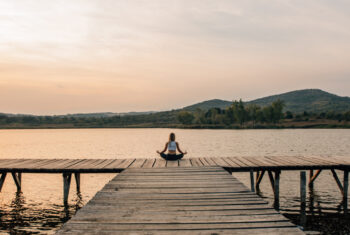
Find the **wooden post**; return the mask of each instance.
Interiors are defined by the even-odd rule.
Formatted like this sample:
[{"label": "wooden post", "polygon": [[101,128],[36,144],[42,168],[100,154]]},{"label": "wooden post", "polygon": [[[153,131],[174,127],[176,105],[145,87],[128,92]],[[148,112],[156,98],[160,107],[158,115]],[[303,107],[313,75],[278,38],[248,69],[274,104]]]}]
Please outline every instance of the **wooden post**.
[{"label": "wooden post", "polygon": [[344,189],[341,183],[341,182],[338,177],[337,174],[334,169],[331,169],[331,171],[336,182],[338,187],[342,194],[343,197],[344,195]]},{"label": "wooden post", "polygon": [[343,192],[343,201],[344,213],[347,214],[348,212],[348,186],[349,186],[348,184],[349,174],[348,170],[344,170],[344,175],[343,190],[344,194]]},{"label": "wooden post", "polygon": [[17,188],[17,192],[20,192],[21,190],[21,174],[20,172],[16,173],[17,172],[13,172],[11,173]]},{"label": "wooden post", "polygon": [[310,190],[312,187],[312,190],[314,185],[313,182],[311,182],[311,178],[312,180],[314,173],[313,175],[313,170],[310,170],[309,173],[309,182],[310,182],[308,186],[309,186]]},{"label": "wooden post", "polygon": [[280,175],[280,171],[278,170],[276,171],[275,171],[274,188],[274,208],[277,210],[279,210],[279,187]]},{"label": "wooden post", "polygon": [[313,185],[313,183],[319,175],[320,174],[322,170],[321,169],[316,171],[315,175],[313,175],[309,182],[309,185]]},{"label": "wooden post", "polygon": [[305,171],[301,171],[300,174],[300,209],[301,207],[300,214],[300,223],[302,227],[305,227],[306,223],[306,173]]},{"label": "wooden post", "polygon": [[64,202],[65,205],[68,204],[68,199],[70,187],[71,179],[71,173],[63,173],[63,184],[65,185],[63,185]]},{"label": "wooden post", "polygon": [[0,183],[0,193],[1,191],[3,186],[7,173],[6,172],[1,174]]},{"label": "wooden post", "polygon": [[75,178],[76,182],[76,189],[79,194],[80,190],[80,173],[74,173]]},{"label": "wooden post", "polygon": [[275,187],[274,189],[275,185],[273,175],[271,171],[268,171],[268,175],[269,175],[270,182],[273,192],[275,191]]},{"label": "wooden post", "polygon": [[264,169],[263,172],[262,170],[258,176],[258,179],[257,179],[255,187],[257,192],[258,190],[259,192],[259,186],[264,175],[265,171]]},{"label": "wooden post", "polygon": [[250,175],[251,189],[252,192],[255,192],[254,175],[254,171],[252,170],[250,170]]}]

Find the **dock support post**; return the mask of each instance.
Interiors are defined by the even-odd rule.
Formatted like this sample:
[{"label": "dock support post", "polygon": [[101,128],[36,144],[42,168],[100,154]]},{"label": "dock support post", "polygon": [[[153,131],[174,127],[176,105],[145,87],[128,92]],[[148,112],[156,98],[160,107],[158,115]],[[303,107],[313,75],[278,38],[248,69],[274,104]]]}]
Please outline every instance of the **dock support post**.
[{"label": "dock support post", "polygon": [[255,186],[257,193],[259,190],[259,186],[264,175],[265,171],[266,170],[263,170],[257,173],[257,178]]},{"label": "dock support post", "polygon": [[348,212],[348,189],[349,183],[348,185],[349,174],[348,170],[344,170],[344,175],[343,190],[344,194],[343,192],[343,201],[344,213],[347,214]]},{"label": "dock support post", "polygon": [[309,173],[309,183],[310,181],[309,185],[308,185],[310,189],[313,189],[314,184],[313,183],[312,181],[311,183],[311,178],[312,180],[314,173],[313,175],[314,171],[312,170],[310,170]]},{"label": "dock support post", "polygon": [[341,183],[341,181],[340,181],[336,172],[334,169],[331,169],[331,171],[336,182],[338,187],[342,194],[343,197],[344,195],[344,189]]},{"label": "dock support post", "polygon": [[250,191],[255,192],[254,177],[254,172],[252,169],[250,172],[251,189],[252,190]]},{"label": "dock support post", "polygon": [[80,173],[74,173],[75,178],[76,182],[76,190],[78,194],[80,191]]},{"label": "dock support post", "polygon": [[21,177],[22,179],[21,174],[21,172],[15,173],[17,172],[13,172],[11,173],[17,188],[17,192],[20,192],[21,190]]},{"label": "dock support post", "polygon": [[270,182],[273,192],[275,191],[275,185],[273,175],[271,171],[268,171],[268,175],[269,175]]},{"label": "dock support post", "polygon": [[314,175],[310,178],[309,185],[309,186],[312,185],[313,187],[313,182],[314,182],[321,172],[323,170],[319,169],[321,170],[317,170],[315,174],[316,175]]},{"label": "dock support post", "polygon": [[306,173],[305,171],[301,171],[300,174],[300,210],[300,223],[302,227],[305,227],[306,223]]},{"label": "dock support post", "polygon": [[68,204],[68,199],[70,187],[71,179],[71,173],[63,173],[63,184],[65,185],[63,185],[64,202],[65,205]]},{"label": "dock support post", "polygon": [[3,173],[1,174],[0,183],[0,192],[1,192],[5,179],[7,175],[6,171],[5,173]]},{"label": "dock support post", "polygon": [[276,171],[275,171],[274,188],[274,208],[277,210],[279,210],[279,189],[280,173],[282,173],[278,170]]}]

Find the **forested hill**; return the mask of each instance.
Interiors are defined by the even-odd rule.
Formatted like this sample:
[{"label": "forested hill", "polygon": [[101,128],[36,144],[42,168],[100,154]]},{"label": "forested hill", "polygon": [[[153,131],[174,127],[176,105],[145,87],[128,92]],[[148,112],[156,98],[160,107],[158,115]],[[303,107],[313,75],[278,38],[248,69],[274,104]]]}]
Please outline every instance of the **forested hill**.
[{"label": "forested hill", "polygon": [[278,99],[283,100],[286,106],[284,110],[288,110],[296,113],[306,111],[310,112],[314,112],[341,111],[350,110],[350,97],[342,97],[317,89],[308,89],[306,90],[302,90],[294,91],[278,95],[271,96],[255,100],[248,102],[262,106],[270,105],[274,101]]},{"label": "forested hill", "polygon": [[[269,105],[274,101],[278,99],[283,100],[286,105],[284,109],[286,111],[290,111],[294,113],[300,113],[304,111],[313,112],[324,112],[333,111],[338,112],[350,110],[350,97],[342,97],[323,91],[319,89],[306,89],[304,90],[299,90],[271,96],[266,97],[250,101],[244,103],[249,104],[256,104],[263,107]],[[193,111],[199,108],[205,110],[217,107],[222,109],[227,107],[233,102],[222,100],[216,99],[205,101],[200,103],[185,107],[184,109],[189,111]]]},{"label": "forested hill", "polygon": [[183,109],[187,111],[194,111],[197,109],[208,110],[212,108],[219,108],[224,109],[231,105],[232,103],[232,101],[228,101],[217,99],[213,99],[211,100],[205,101],[192,105],[188,106],[184,108]]}]

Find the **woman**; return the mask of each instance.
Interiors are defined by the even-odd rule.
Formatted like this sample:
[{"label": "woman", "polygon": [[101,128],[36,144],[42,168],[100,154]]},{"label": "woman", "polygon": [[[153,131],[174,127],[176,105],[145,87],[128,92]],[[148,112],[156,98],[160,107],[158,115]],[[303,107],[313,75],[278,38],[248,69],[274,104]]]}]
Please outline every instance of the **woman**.
[{"label": "woman", "polygon": [[[174,133],[170,133],[169,140],[165,145],[165,147],[163,151],[158,151],[156,152],[160,154],[160,156],[166,160],[178,160],[182,158],[188,152],[182,152],[182,151],[179,146],[178,142],[175,142],[175,135]],[[176,154],[176,151],[177,149],[180,154]],[[168,152],[166,155],[165,153],[168,148]]]}]

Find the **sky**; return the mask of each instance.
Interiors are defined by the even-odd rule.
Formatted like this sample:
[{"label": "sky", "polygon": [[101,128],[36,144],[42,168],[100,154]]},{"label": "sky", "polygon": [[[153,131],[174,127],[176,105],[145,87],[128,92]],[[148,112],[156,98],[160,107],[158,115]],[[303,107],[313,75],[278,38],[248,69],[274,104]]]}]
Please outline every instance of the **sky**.
[{"label": "sky", "polygon": [[42,115],[97,112],[158,111],[179,108],[213,98],[232,100],[241,98],[246,101],[265,96],[306,88],[318,88],[343,96],[350,96],[350,1],[344,0],[148,0],[0,0],[0,113],[21,113]]}]

